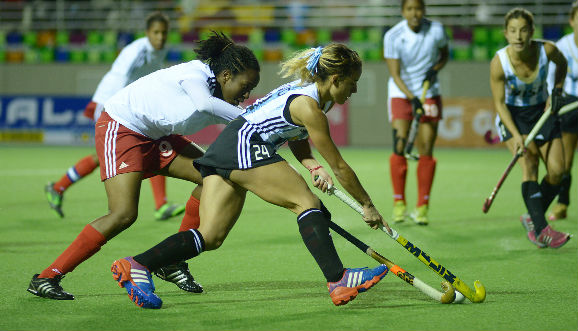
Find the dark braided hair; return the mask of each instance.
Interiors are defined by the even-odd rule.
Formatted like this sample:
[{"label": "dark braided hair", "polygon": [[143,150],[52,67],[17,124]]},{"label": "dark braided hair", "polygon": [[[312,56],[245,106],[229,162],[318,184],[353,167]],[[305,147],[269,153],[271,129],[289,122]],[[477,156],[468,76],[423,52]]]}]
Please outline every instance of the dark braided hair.
[{"label": "dark braided hair", "polygon": [[237,45],[229,38],[221,32],[212,31],[212,35],[207,40],[198,41],[198,47],[193,50],[198,55],[198,59],[208,64],[213,73],[217,75],[224,70],[228,69],[233,75],[252,69],[260,73],[260,66],[253,52],[245,46]]}]

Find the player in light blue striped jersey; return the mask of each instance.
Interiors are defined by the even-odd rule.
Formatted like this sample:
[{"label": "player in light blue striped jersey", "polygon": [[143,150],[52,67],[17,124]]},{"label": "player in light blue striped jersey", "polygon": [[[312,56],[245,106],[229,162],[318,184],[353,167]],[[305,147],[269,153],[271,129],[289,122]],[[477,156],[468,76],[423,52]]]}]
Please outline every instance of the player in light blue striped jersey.
[{"label": "player in light blue striped jersey", "polygon": [[[297,160],[310,172],[313,185],[325,192],[334,180],[314,157],[308,139],[312,141],[333,172],[339,182],[351,196],[363,206],[365,223],[376,230],[381,224],[389,228],[350,166],[345,162],[330,135],[326,113],[335,103],[342,104],[357,90],[357,83],[362,73],[362,63],[356,52],[341,44],[331,44],[327,46],[303,51],[283,63],[281,73],[286,77],[295,76],[298,80],[280,87],[257,101],[227,126],[202,157],[194,163],[203,177],[203,190],[200,208],[201,221],[198,230],[181,232],[170,237],[142,254],[134,256],[134,260],[151,270],[176,261],[186,260],[196,256],[205,250],[213,250],[219,248],[239,217],[249,190],[267,202],[283,207],[295,213],[302,239],[319,266],[326,279],[330,296],[334,305],[343,305],[354,299],[360,292],[364,292],[381,280],[389,270],[384,264],[373,268],[344,268],[330,235],[328,225],[331,215],[300,174],[276,152],[286,141]],[[271,227],[275,227],[276,220],[271,220]],[[138,295],[150,295],[139,291]]]},{"label": "player in light blue striped jersey", "polygon": [[[534,139],[524,151],[524,141],[543,113],[547,105],[551,105],[554,114],[560,109],[561,91],[566,73],[566,59],[553,43],[533,39],[534,26],[532,13],[522,8],[514,8],[505,15],[505,36],[509,44],[497,52],[490,64],[490,83],[495,107],[498,114],[497,125],[501,140],[505,142],[512,153],[524,152],[518,162],[522,169],[522,194],[528,213],[521,216],[521,221],[527,232],[528,239],[539,247],[559,248],[571,238],[569,234],[556,231],[549,225],[545,217],[545,212],[558,192],[564,169],[563,154],[560,129],[555,116],[550,116]],[[554,89],[550,98],[547,87],[548,65],[551,60],[557,65],[554,80]],[[540,158],[546,164],[547,173],[538,185],[538,173]]]}]

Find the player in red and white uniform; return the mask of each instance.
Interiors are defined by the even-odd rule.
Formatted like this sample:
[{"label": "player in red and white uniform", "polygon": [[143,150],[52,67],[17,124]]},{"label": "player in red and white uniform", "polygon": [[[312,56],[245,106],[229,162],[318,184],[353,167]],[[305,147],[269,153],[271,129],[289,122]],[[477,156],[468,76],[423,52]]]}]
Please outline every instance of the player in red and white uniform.
[{"label": "player in red and white uniform", "polygon": [[[567,209],[570,203],[570,188],[572,179],[571,172],[574,156],[578,141],[578,108],[568,113],[560,116],[562,136],[562,142],[564,149],[564,174],[561,181],[557,204],[555,204],[547,218],[552,221],[567,218]],[[560,39],[556,44],[557,48],[565,55],[568,63],[568,71],[564,83],[563,90],[565,94],[575,101],[578,97],[578,2],[574,2],[571,8],[569,18],[569,23],[574,31]],[[553,90],[554,82],[555,65],[551,63],[549,71],[549,90]]]},{"label": "player in red and white uniform", "polygon": [[[384,37],[384,54],[391,77],[388,82],[388,104],[389,116],[393,131],[393,152],[390,158],[390,171],[394,195],[393,222],[403,222],[406,217],[406,203],[405,188],[407,172],[407,161],[404,154],[404,150],[407,143],[411,121],[418,112],[422,112],[418,133],[415,143],[420,156],[417,167],[418,198],[415,211],[409,216],[418,224],[423,225],[428,224],[427,216],[430,194],[435,172],[436,160],[433,156],[433,149],[437,134],[438,123],[442,116],[442,104],[439,83],[436,78],[438,73],[448,61],[448,41],[442,24],[425,18],[425,4],[423,0],[403,0],[401,13],[404,19],[387,31]],[[424,105],[420,100],[423,84],[426,80],[430,82]]]},{"label": "player in red and white uniform", "polygon": [[[169,25],[168,19],[163,13],[155,12],[148,16],[146,23],[146,36],[138,39],[124,47],[114,62],[111,68],[100,81],[91,101],[87,106],[84,113],[85,116],[96,121],[99,117],[106,101],[125,86],[142,77],[162,68],[167,51],[164,47],[166,42]],[[60,217],[64,217],[62,206],[64,192],[73,184],[91,173],[100,165],[95,153],[82,158],[73,166],[56,182],[50,182],[45,187],[46,196],[50,206]],[[183,213],[185,208],[184,204],[172,204],[167,202],[165,176],[155,176],[150,178],[155,204],[155,219],[164,220]]]},{"label": "player in red and white uniform", "polygon": [[[145,178],[160,174],[182,179],[201,184],[201,176],[191,162],[203,155],[203,151],[184,137],[212,124],[227,123],[243,111],[238,105],[249,97],[250,91],[258,84],[260,68],[255,55],[247,47],[235,45],[226,35],[216,33],[200,43],[195,51],[200,59],[160,70],[141,78],[124,88],[105,103],[104,109],[95,126],[96,151],[101,165],[101,176],[107,193],[109,212],[86,226],[68,248],[49,266],[31,280],[28,291],[42,297],[59,300],[73,300],[74,296],[64,291],[60,285],[61,278],[98,251],[109,240],[133,224],[137,217],[141,181]],[[182,289],[192,292],[203,291],[189,274],[187,264],[183,261],[175,261],[174,265],[153,270],[160,278],[173,282]],[[194,215],[186,215],[180,228],[184,231],[199,226],[198,207]],[[195,188],[187,205],[187,214],[191,203],[198,206],[202,185]]]}]

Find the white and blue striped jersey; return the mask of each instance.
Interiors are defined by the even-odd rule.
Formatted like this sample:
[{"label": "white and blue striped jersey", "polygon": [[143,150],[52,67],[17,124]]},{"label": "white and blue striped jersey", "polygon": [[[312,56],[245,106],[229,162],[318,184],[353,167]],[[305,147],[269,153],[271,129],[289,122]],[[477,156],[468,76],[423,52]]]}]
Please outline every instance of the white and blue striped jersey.
[{"label": "white and blue striped jersey", "polygon": [[[247,122],[239,132],[239,138],[242,134],[246,137],[250,137],[253,133],[257,132],[263,141],[270,143],[277,149],[282,145],[289,140],[300,140],[308,138],[308,133],[305,127],[292,123],[289,112],[285,110],[288,99],[293,95],[305,95],[311,97],[319,103],[320,101],[316,84],[312,84],[301,86],[299,80],[283,85],[272,91],[265,96],[246,108],[245,112],[241,115]],[[323,106],[325,112],[327,112],[333,103],[329,103]]]},{"label": "white and blue striped jersey", "polygon": [[[442,24],[438,22],[424,19],[421,28],[417,33],[410,29],[406,20],[399,22],[385,33],[384,38],[384,57],[390,59],[396,59],[400,61],[400,76],[407,87],[414,95],[421,95],[423,81],[428,70],[436,64],[439,58],[440,54],[439,50],[448,45],[448,39]],[[391,77],[388,82],[388,98],[407,98]],[[429,87],[426,96],[428,98],[435,97],[440,95],[439,80]]]},{"label": "white and blue striped jersey", "polygon": [[[578,96],[578,48],[574,40],[574,33],[565,36],[556,43],[557,48],[564,54],[567,60],[568,64],[567,72],[563,88],[564,92],[569,95]],[[548,82],[548,91],[552,90],[554,86],[556,64],[550,63]]]},{"label": "white and blue striped jersey", "polygon": [[507,46],[497,51],[505,76],[505,105],[523,107],[536,105],[545,103],[549,95],[547,87],[548,69],[548,59],[543,42],[536,41],[539,45],[539,58],[537,67],[532,75],[527,78],[521,78],[517,76],[507,53]]}]

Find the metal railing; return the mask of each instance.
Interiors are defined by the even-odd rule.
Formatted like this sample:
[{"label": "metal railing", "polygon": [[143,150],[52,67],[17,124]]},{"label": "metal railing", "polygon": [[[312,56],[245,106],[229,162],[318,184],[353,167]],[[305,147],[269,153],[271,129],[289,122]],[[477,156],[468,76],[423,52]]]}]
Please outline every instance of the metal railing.
[{"label": "metal railing", "polygon": [[[151,11],[160,10],[170,17],[173,28],[185,31],[195,28],[244,27],[312,28],[327,27],[333,28],[344,27],[379,27],[395,25],[401,18],[399,0],[320,0],[316,1],[296,0],[239,0],[227,1],[219,0],[139,1],[85,0],[81,1],[61,0],[46,1],[36,0],[34,1],[0,1],[0,31],[20,30],[25,31],[50,30],[105,30],[142,31],[146,15]],[[449,26],[502,26],[505,13],[513,7],[521,6],[533,12],[535,16],[536,25],[567,25],[570,1],[542,0],[529,1],[515,0],[426,0],[427,16]]]}]

